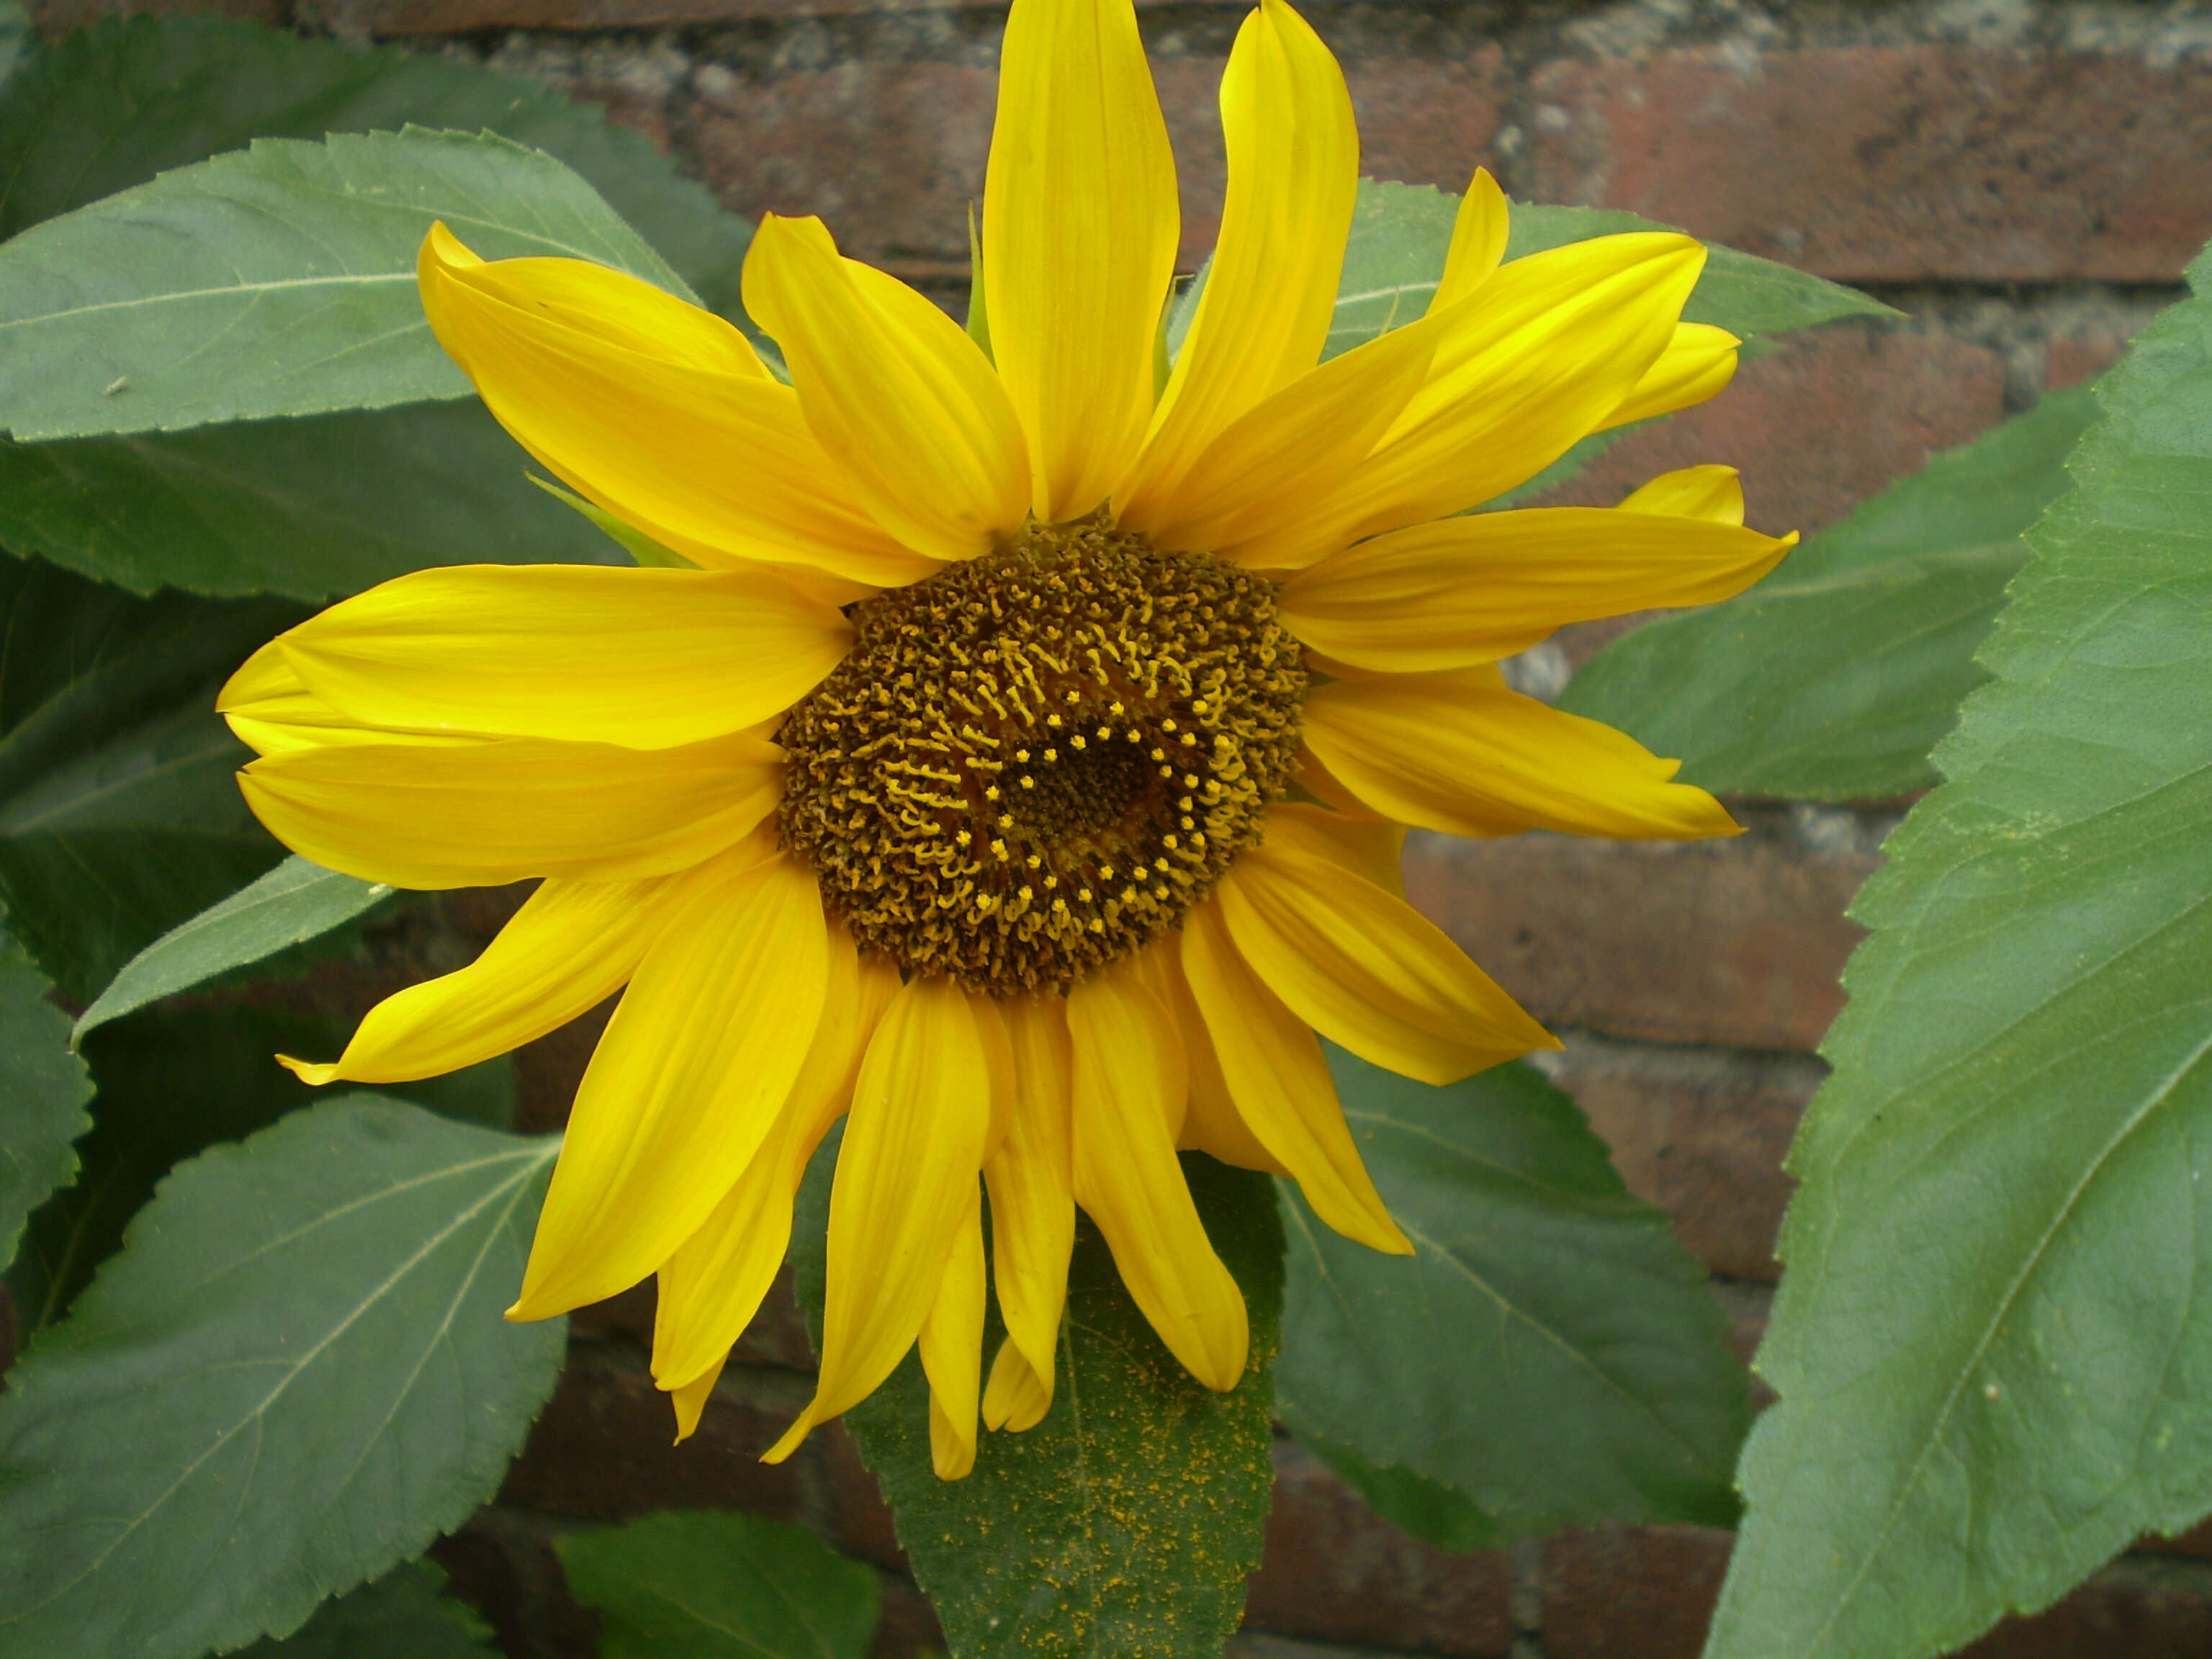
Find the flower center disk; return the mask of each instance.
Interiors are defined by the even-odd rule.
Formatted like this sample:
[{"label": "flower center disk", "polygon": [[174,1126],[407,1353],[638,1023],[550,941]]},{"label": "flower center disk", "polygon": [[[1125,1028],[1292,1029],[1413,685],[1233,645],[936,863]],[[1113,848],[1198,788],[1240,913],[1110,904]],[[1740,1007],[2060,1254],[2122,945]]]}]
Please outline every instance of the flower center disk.
[{"label": "flower center disk", "polygon": [[1307,684],[1298,644],[1278,620],[1270,583],[1208,556],[1164,551],[1095,520],[1026,529],[1012,546],[854,606],[855,643],[845,660],[789,717],[775,738],[789,756],[781,823],[785,846],[814,869],[828,906],[866,950],[889,957],[908,974],[950,975],[969,989],[1003,996],[1066,987],[1176,925],[1258,835],[1266,810],[1283,793],[1297,746],[1299,705]]}]

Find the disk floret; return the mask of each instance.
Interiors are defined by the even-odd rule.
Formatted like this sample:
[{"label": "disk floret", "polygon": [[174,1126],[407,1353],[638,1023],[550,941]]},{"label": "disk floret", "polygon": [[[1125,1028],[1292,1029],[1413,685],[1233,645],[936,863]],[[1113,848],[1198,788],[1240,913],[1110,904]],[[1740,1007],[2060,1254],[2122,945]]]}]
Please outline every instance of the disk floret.
[{"label": "disk floret", "polygon": [[1096,520],[1025,529],[1011,546],[854,606],[855,643],[843,663],[793,712],[776,738],[789,756],[781,823],[786,847],[814,868],[827,904],[863,945],[911,974],[950,975],[969,989],[1001,995],[1065,988],[1176,925],[1257,836],[1266,811],[1283,793],[1295,753],[1305,675],[1297,643],[1279,621],[1271,583],[1206,555],[1164,551]]}]

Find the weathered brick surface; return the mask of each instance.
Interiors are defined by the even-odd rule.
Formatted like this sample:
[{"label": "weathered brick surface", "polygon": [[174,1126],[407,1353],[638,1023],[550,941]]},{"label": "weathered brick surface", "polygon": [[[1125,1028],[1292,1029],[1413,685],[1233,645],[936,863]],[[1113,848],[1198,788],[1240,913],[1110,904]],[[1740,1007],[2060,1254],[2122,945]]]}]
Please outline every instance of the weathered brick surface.
[{"label": "weathered brick surface", "polygon": [[1536,72],[1528,183],[1534,198],[1623,206],[1730,245],[1853,282],[1965,278],[1989,281],[2173,281],[2212,232],[2212,65],[2190,59],[2156,67],[2131,58],[1913,45],[1753,53],[1707,46],[1659,52],[1650,61],[1559,62]]},{"label": "weathered brick surface", "polygon": [[110,16],[208,10],[274,25],[286,21],[286,0],[27,0],[27,9],[40,33],[51,38]]},{"label": "weathered brick surface", "polygon": [[1697,843],[1614,842],[1542,834],[1474,842],[1423,835],[1409,839],[1405,866],[1407,895],[1540,1019],[1645,1040],[1810,1051],[1842,1003],[1838,975],[1858,934],[1842,912],[1873,866],[1869,858],[1815,855],[1765,835]]},{"label": "weathered brick surface", "polygon": [[1246,1620],[1252,1628],[1329,1641],[1393,1647],[1465,1659],[1488,1659],[1504,1654],[1512,1644],[1510,1560],[1503,1553],[1457,1556],[1433,1549],[1381,1520],[1328,1468],[1292,1442],[1277,1442],[1275,1503],[1269,1519],[1262,1568],[1252,1579]]},{"label": "weathered brick surface", "polygon": [[1800,1117],[1819,1079],[1817,1066],[1790,1056],[1745,1056],[1718,1050],[1652,1049],[1575,1036],[1553,1073],[1613,1148],[1616,1166],[1632,1190],[1672,1213],[1683,1245],[1715,1272],[1737,1277],[1771,1279],[1778,1271],[1771,1252],[1793,1185],[1780,1168]]},{"label": "weathered brick surface", "polygon": [[1608,1527],[1562,1534],[1544,1541],[1540,1557],[1541,1627],[1546,1659],[1697,1659],[1726,1566],[1731,1536],[1724,1532],[1692,1527]]}]

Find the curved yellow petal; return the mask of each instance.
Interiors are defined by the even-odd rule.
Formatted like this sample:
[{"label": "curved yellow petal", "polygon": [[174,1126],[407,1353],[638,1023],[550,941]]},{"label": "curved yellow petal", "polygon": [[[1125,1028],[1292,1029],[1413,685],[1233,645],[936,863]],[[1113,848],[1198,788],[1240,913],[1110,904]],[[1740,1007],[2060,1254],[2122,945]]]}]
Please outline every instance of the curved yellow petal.
[{"label": "curved yellow petal", "polygon": [[1188,550],[1212,550],[1248,563],[1272,568],[1278,542],[1348,486],[1370,452],[1424,381],[1437,346],[1456,311],[1392,331],[1320,365],[1232,422],[1192,463],[1173,493],[1136,502],[1117,515],[1122,527],[1147,534],[1163,546]]},{"label": "curved yellow petal", "polygon": [[930,1428],[933,1472],[942,1481],[961,1479],[971,1471],[975,1458],[981,1386],[981,1357],[985,1323],[986,1275],[981,1222],[980,1194],[971,1182],[967,1217],[957,1228],[934,1300],[918,1334],[919,1353],[930,1390]]},{"label": "curved yellow petal", "polygon": [[470,376],[489,410],[532,456],[596,505],[702,566],[724,567],[745,560],[823,572],[869,586],[902,585],[927,574],[931,564],[903,548],[860,507],[850,484],[809,431],[793,391],[767,376],[747,343],[724,323],[634,278],[564,260],[479,261],[439,225],[424,241],[417,271],[425,311],[441,343]]},{"label": "curved yellow petal", "polygon": [[1680,763],[1657,757],[1612,726],[1561,711],[1508,689],[1494,667],[1330,684],[1309,694],[1302,720],[1304,739],[1340,781],[1370,806],[1404,823],[1464,836],[1504,835],[1531,829],[1626,838],[1692,839],[1739,832],[1719,803],[1703,789],[1671,781]]},{"label": "curved yellow petal", "polygon": [[821,1013],[801,1068],[766,1140],[703,1224],[659,1267],[652,1363],[660,1387],[674,1391],[706,1370],[715,1369],[750,1324],[784,1261],[792,1226],[793,1201],[811,1158],[828,1130],[848,1104],[860,1054],[880,1005],[863,993],[861,969],[849,933],[834,925],[828,930],[825,986]]},{"label": "curved yellow petal", "polygon": [[1358,173],[1358,141],[1348,90],[1335,60],[1310,26],[1283,0],[1263,0],[1241,27],[1219,90],[1229,173],[1220,234],[1186,340],[1152,418],[1144,450],[1130,476],[1114,491],[1117,512],[1138,511],[1155,495],[1171,495],[1206,446],[1237,419],[1315,366],[1332,319]]},{"label": "curved yellow petal", "polygon": [[577,1093],[512,1318],[544,1318],[623,1291],[661,1267],[706,1221],[767,1140],[805,1059],[821,1013],[828,975],[826,926],[812,874],[781,856],[732,872],[719,863],[696,872],[668,896],[669,919],[646,953],[599,1044]]},{"label": "curved yellow petal", "polygon": [[1429,308],[1431,313],[1446,309],[1473,295],[1496,271],[1503,258],[1510,232],[1510,206],[1503,191],[1488,170],[1478,167],[1460,204],[1443,272]]},{"label": "curved yellow petal", "polygon": [[1638,233],[1599,238],[1533,255],[1501,266],[1469,299],[1375,343],[1378,345],[1440,319],[1445,322],[1424,384],[1347,479],[1297,515],[1278,515],[1214,551],[1261,568],[1297,569],[1366,537],[1455,514],[1524,482],[1608,417],[1665,347],[1705,258],[1701,245],[1674,233]]},{"label": "curved yellow petal", "polygon": [[1622,501],[1616,510],[1708,520],[1723,525],[1742,526],[1746,516],[1745,498],[1738,470],[1726,465],[1704,465],[1672,471],[1654,477]]},{"label": "curved yellow petal", "polygon": [[1091,975],[1070,991],[1066,1007],[1073,1053],[1073,1113],[1074,1186],[1077,1200],[1101,1229],[1129,1293],[1169,1349],[1198,1382],[1219,1392],[1233,1389],[1243,1376],[1249,1352],[1249,1323],[1242,1293],[1207,1239],[1176,1156],[1170,1104],[1184,1093],[1186,1061],[1174,1018],[1127,963]]},{"label": "curved yellow petal", "polygon": [[1288,577],[1283,588],[1281,617],[1299,639],[1334,659],[1376,672],[1406,673],[1473,666],[1522,650],[1567,623],[1648,609],[1708,604],[1738,592],[1770,571],[1796,542],[1795,536],[1774,538],[1708,517],[1663,516],[1655,508],[1570,507],[1522,509],[1444,519],[1366,540]]},{"label": "curved yellow petal", "polygon": [[1437,928],[1401,900],[1327,858],[1271,840],[1243,856],[1217,888],[1217,902],[1236,948],[1261,980],[1304,1023],[1370,1062],[1439,1086],[1532,1051],[1559,1046]]},{"label": "curved yellow petal", "polygon": [[1129,0],[1013,0],[1001,46],[999,99],[986,180],[981,239],[989,337],[998,369],[1027,434],[1033,478],[1029,499],[1040,520],[1057,523],[1085,515],[1108,496],[1134,457],[1154,406],[1154,337],[1174,268],[1179,231],[1176,174],[1164,123]]},{"label": "curved yellow petal", "polygon": [[235,735],[258,755],[270,756],[349,744],[409,743],[451,747],[469,747],[481,741],[477,737],[366,726],[308,692],[287,658],[281,637],[261,647],[218,692],[217,707]]},{"label": "curved yellow petal", "polygon": [[1010,1337],[1001,1342],[984,1391],[982,1410],[984,1423],[993,1430],[1020,1433],[1034,1426],[1044,1418],[1050,1407],[1049,1376],[1040,1380],[1025,1354]]},{"label": "curved yellow petal", "polygon": [[912,1347],[936,1298],[958,1232],[971,1212],[990,1126],[990,1057],[968,994],[945,980],[916,978],[898,990],[869,1042],[854,1091],[831,1194],[821,1365],[814,1399],[763,1461],[780,1463],[817,1425],[845,1412],[874,1390]]},{"label": "curved yellow petal", "polygon": [[1666,349],[1598,428],[1607,429],[1670,413],[1709,399],[1729,386],[1737,367],[1741,339],[1727,331],[1711,325],[1679,323]]},{"label": "curved yellow petal", "polygon": [[1188,1081],[1185,1102],[1170,1117],[1170,1131],[1177,1151],[1199,1151],[1233,1166],[1274,1174],[1288,1173],[1247,1127],[1231,1096],[1204,1019],[1187,981],[1173,939],[1155,942],[1132,958],[1133,972],[1173,1018],[1186,1060]]},{"label": "curved yellow petal", "polygon": [[386,1084],[436,1076],[508,1052],[581,1016],[628,982],[664,918],[662,899],[676,877],[639,881],[597,883],[557,880],[544,882],[471,965],[388,996],[368,1012],[336,1063],[308,1064],[280,1055],[283,1063],[310,1085],[340,1080]]},{"label": "curved yellow petal", "polygon": [[820,220],[767,216],[757,228],[744,270],[746,308],[782,347],[808,426],[844,471],[860,500],[906,547],[941,560],[972,557],[1022,524],[1028,504],[1028,458],[1014,410],[988,358],[962,328],[932,302],[892,276],[841,255]]},{"label": "curved yellow petal", "polygon": [[[1053,1389],[1054,1362],[1075,1231],[1071,1145],[1072,1053],[1063,1000],[1055,995],[1012,1000],[1000,1005],[1015,1079],[1006,1136],[983,1170],[990,1200],[994,1276],[1000,1308],[1011,1342],[1027,1361],[1036,1391],[1048,1407]],[[996,1429],[1005,1419],[993,1420],[987,1406],[986,1419]]]},{"label": "curved yellow petal", "polygon": [[1412,1254],[1412,1246],[1395,1223],[1367,1172],[1345,1120],[1328,1066],[1313,1032],[1273,994],[1238,954],[1217,907],[1202,904],[1189,917],[1182,933],[1182,962],[1237,1109],[1253,1134],[1296,1181],[1321,1220],[1349,1237],[1386,1253]]},{"label": "curved yellow petal", "polygon": [[837,609],[805,598],[767,570],[714,572],[572,566],[460,566],[412,572],[334,605],[278,637],[285,657],[312,696],[367,725],[612,744],[639,749],[668,749],[750,727],[779,715],[834,669],[851,641],[852,629]]},{"label": "curved yellow petal", "polygon": [[501,884],[545,875],[605,881],[663,874],[697,864],[738,842],[775,808],[781,789],[781,751],[757,737],[738,734],[655,751],[525,738],[425,744],[402,738],[272,753],[250,763],[238,775],[248,806],[279,841],[325,867],[416,890]]},{"label": "curved yellow petal", "polygon": [[679,1444],[696,1432],[706,1406],[724,1367],[724,1361],[718,1360],[707,1370],[693,1380],[671,1391],[671,1399],[678,1424],[675,1442]]},{"label": "curved yellow petal", "polygon": [[1272,809],[1266,822],[1265,838],[1275,846],[1335,862],[1395,897],[1403,898],[1401,862],[1406,830],[1402,825],[1364,809],[1352,813],[1300,804],[1283,804]]}]

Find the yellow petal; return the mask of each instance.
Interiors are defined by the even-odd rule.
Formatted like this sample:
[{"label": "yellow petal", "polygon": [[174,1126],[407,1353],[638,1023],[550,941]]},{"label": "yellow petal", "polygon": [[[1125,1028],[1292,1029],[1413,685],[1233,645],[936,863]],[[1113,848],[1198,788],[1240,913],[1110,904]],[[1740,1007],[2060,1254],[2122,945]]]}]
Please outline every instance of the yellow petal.
[{"label": "yellow petal", "polygon": [[975,1458],[986,1295],[986,1273],[981,1223],[980,1194],[971,1181],[967,1217],[957,1229],[936,1296],[918,1336],[920,1356],[930,1391],[930,1426],[933,1470],[939,1480],[958,1480],[971,1471]]},{"label": "yellow petal", "polygon": [[1429,307],[1431,312],[1443,310],[1471,296],[1496,271],[1504,255],[1510,231],[1510,208],[1504,192],[1487,169],[1478,167],[1458,210],[1443,273]]},{"label": "yellow petal", "polygon": [[551,880],[541,885],[471,964],[387,997],[368,1013],[336,1063],[311,1065],[284,1058],[283,1063],[311,1085],[340,1079],[384,1084],[436,1076],[508,1052],[580,1016],[620,988],[634,972],[663,918],[661,898],[677,877],[604,884]]},{"label": "yellow petal", "polygon": [[723,1362],[718,1361],[696,1378],[672,1391],[671,1395],[678,1425],[675,1443],[680,1444],[696,1432],[705,1407],[723,1370]]},{"label": "yellow petal", "polygon": [[480,741],[477,738],[364,726],[307,692],[288,659],[281,638],[261,647],[220,690],[216,705],[234,733],[258,755],[267,756],[347,744],[407,743],[467,748]]},{"label": "yellow petal", "polygon": [[775,808],[781,790],[781,751],[757,737],[738,734],[655,751],[520,738],[430,744],[398,739],[276,752],[252,762],[240,774],[240,787],[255,816],[282,842],[320,866],[416,890],[501,884],[545,875],[610,881],[662,874],[695,865],[735,844]]},{"label": "yellow petal", "polygon": [[669,896],[670,915],[622,999],[580,1085],[512,1318],[542,1318],[621,1291],[659,1268],[708,1218],[766,1141],[805,1058],[822,1010],[828,970],[825,922],[812,875],[787,858],[775,858],[733,874],[720,865],[698,871]]},{"label": "yellow petal", "polygon": [[1190,550],[1217,550],[1247,563],[1273,568],[1278,543],[1344,489],[1427,375],[1431,359],[1457,311],[1390,331],[1322,364],[1233,422],[1194,462],[1174,491],[1137,502],[1117,515],[1122,527],[1147,534],[1164,546]]},{"label": "yellow petal", "polygon": [[1566,623],[1653,608],[1703,605],[1729,597],[1762,577],[1795,544],[1796,537],[1773,538],[1705,516],[1662,516],[1656,505],[1620,509],[1579,507],[1522,509],[1444,519],[1366,540],[1288,578],[1283,589],[1282,618],[1299,639],[1330,658],[1370,671],[1395,674],[1471,666],[1523,650]]},{"label": "yellow petal", "polygon": [[1439,1086],[1556,1042],[1472,963],[1449,939],[1402,901],[1328,859],[1271,840],[1245,855],[1217,887],[1217,902],[1237,949],[1265,984],[1306,1024],[1374,1064]]},{"label": "yellow petal", "polygon": [[939,559],[960,559],[988,550],[994,537],[1018,527],[1028,507],[1028,461],[1022,434],[1004,389],[980,347],[938,307],[894,277],[841,256],[820,220],[767,216],[757,229],[744,269],[746,308],[782,346],[807,422],[874,517],[909,548]]},{"label": "yellow petal", "polygon": [[1169,1125],[1172,1103],[1184,1094],[1186,1061],[1173,1017],[1126,964],[1091,975],[1070,991],[1066,1005],[1073,1054],[1073,1112],[1074,1185],[1077,1200],[1101,1229],[1127,1290],[1170,1351],[1200,1383],[1218,1392],[1233,1389],[1243,1374],[1249,1351],[1249,1326],[1242,1293],[1207,1239],[1184,1179]]},{"label": "yellow petal", "polygon": [[1386,1253],[1412,1254],[1412,1247],[1391,1218],[1367,1172],[1345,1120],[1330,1071],[1315,1035],[1254,974],[1231,942],[1218,907],[1204,904],[1192,914],[1182,933],[1182,961],[1237,1111],[1250,1131],[1296,1181],[1321,1220],[1349,1237]]},{"label": "yellow petal", "polygon": [[441,344],[470,376],[491,412],[528,453],[586,498],[670,548],[709,568],[747,560],[819,570],[872,586],[900,585],[927,574],[931,562],[905,550],[865,512],[849,483],[807,428],[795,392],[763,373],[749,346],[723,323],[635,279],[562,260],[478,261],[440,225],[426,239],[417,266],[425,312]]},{"label": "yellow petal", "polygon": [[1745,519],[1745,498],[1736,468],[1707,464],[1659,475],[1621,501],[1620,511],[1705,520],[1724,525],[1741,526]]},{"label": "yellow petal", "polygon": [[1019,1346],[1010,1338],[1001,1343],[984,1391],[982,1411],[984,1423],[994,1431],[1024,1432],[1042,1421],[1050,1407],[1049,1377],[1040,1379]]},{"label": "yellow petal", "polygon": [[[1601,237],[1504,264],[1472,297],[1424,322],[1448,319],[1424,384],[1349,478],[1307,510],[1215,550],[1221,556],[1264,568],[1296,569],[1369,536],[1455,514],[1524,482],[1605,420],[1664,349],[1705,260],[1703,247],[1672,232]],[[1377,345],[1413,331],[1382,336]]]},{"label": "yellow petal", "polygon": [[1340,70],[1322,40],[1285,0],[1266,0],[1243,24],[1219,90],[1229,172],[1221,231],[1190,329],[1152,420],[1143,453],[1130,477],[1114,492],[1117,510],[1141,512],[1147,499],[1173,493],[1206,447],[1237,418],[1311,368],[1321,353],[1334,312],[1358,173],[1358,142],[1350,97]]},{"label": "yellow petal", "polygon": [[1054,1360],[1075,1230],[1070,1139],[1071,1051],[1063,1000],[1055,995],[1012,1000],[1000,1005],[1015,1079],[1006,1136],[983,1170],[991,1204],[993,1257],[999,1305],[1012,1342],[1026,1358],[1046,1406],[1051,1400]]},{"label": "yellow petal", "polygon": [[1679,323],[1666,349],[1601,426],[1602,430],[1663,415],[1705,401],[1728,387],[1738,365],[1739,338],[1726,330],[1708,325]]},{"label": "yellow petal", "polygon": [[1173,939],[1162,939],[1132,957],[1132,969],[1141,983],[1170,1012],[1185,1056],[1188,1079],[1185,1103],[1170,1119],[1171,1134],[1177,1151],[1200,1151],[1232,1166],[1275,1174],[1288,1173],[1246,1126],[1231,1097],[1202,1015],[1191,993]]},{"label": "yellow petal", "polygon": [[1506,688],[1494,667],[1330,684],[1309,694],[1302,719],[1304,739],[1339,780],[1370,806],[1403,823],[1465,836],[1504,835],[1532,829],[1627,838],[1688,839],[1736,833],[1739,827],[1706,791],[1671,781],[1680,763],[1656,757],[1615,728],[1556,709]]},{"label": "yellow petal", "polygon": [[681,1244],[659,1268],[652,1367],[660,1387],[673,1390],[709,1367],[715,1369],[752,1320],[784,1260],[792,1227],[793,1200],[816,1147],[848,1103],[861,1052],[876,1010],[862,994],[860,969],[851,938],[841,927],[829,929],[823,1008],[806,1057],[768,1138],[701,1227]]},{"label": "yellow petal", "polygon": [[1098,506],[1123,475],[1139,447],[1154,404],[1154,336],[1175,264],[1179,228],[1176,176],[1167,133],[1129,0],[1013,0],[1001,46],[999,100],[986,180],[981,241],[994,357],[1029,439],[1034,511],[1048,523],[1076,519]]},{"label": "yellow petal", "polygon": [[1402,825],[1363,810],[1353,814],[1300,804],[1284,804],[1272,809],[1266,822],[1265,837],[1277,847],[1336,862],[1395,897],[1403,898],[1401,865],[1405,830]]},{"label": "yellow petal", "polygon": [[717,572],[558,566],[465,566],[416,571],[337,604],[279,637],[286,657],[311,695],[368,725],[670,748],[749,727],[780,714],[834,669],[851,641],[851,628],[836,609],[805,598],[767,570]]},{"label": "yellow petal", "polygon": [[913,1346],[936,1297],[958,1232],[973,1205],[990,1125],[990,1058],[968,994],[945,980],[916,978],[898,990],[870,1041],[856,1085],[831,1194],[821,1365],[814,1399],[763,1461],[781,1462],[816,1425],[845,1412],[874,1390]]}]

